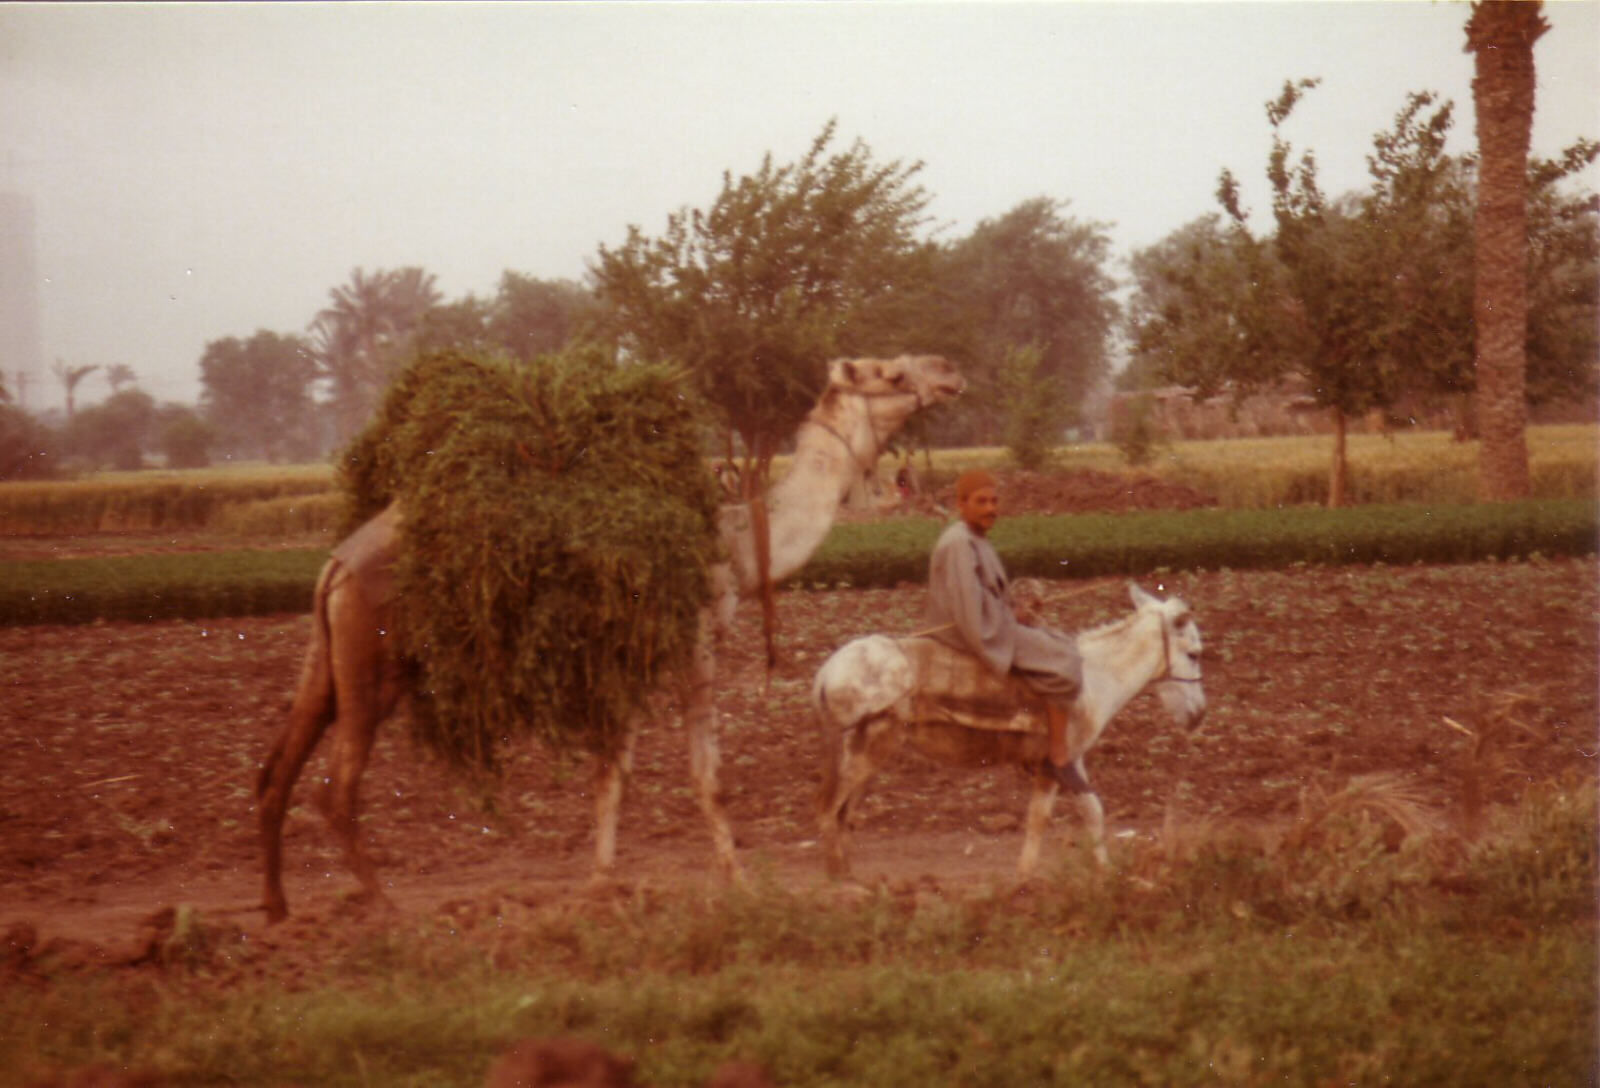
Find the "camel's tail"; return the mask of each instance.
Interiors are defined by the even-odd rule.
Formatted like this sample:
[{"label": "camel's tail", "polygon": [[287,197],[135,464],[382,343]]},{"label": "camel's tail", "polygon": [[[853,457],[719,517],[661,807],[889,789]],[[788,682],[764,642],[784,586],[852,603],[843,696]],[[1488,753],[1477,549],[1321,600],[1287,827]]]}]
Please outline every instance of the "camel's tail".
[{"label": "camel's tail", "polygon": [[332,671],[327,600],[334,576],[341,569],[336,561],[329,561],[322,569],[314,591],[312,640],[306,654],[288,720],[275,737],[257,778],[256,791],[258,798],[263,797],[287,759],[287,782],[282,785],[285,793],[291,788],[306,760],[318,744],[335,715],[335,694]]}]

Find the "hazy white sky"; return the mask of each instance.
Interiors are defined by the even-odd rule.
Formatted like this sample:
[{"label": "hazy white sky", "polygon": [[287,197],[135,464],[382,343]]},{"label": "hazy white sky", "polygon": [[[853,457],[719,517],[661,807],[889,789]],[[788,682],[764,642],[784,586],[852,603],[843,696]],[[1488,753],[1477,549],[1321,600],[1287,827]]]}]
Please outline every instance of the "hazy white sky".
[{"label": "hazy white sky", "polygon": [[[1364,187],[1366,154],[1412,90],[1434,90],[1456,101],[1455,150],[1472,147],[1471,56],[1462,50],[1468,5],[1450,0],[1370,0],[1350,3],[766,2],[752,3],[424,3],[88,5],[0,3],[0,187],[34,199],[43,360],[129,365],[156,399],[194,402],[205,343],[262,329],[300,333],[352,270],[422,265],[448,298],[491,294],[503,270],[579,279],[600,243],[620,243],[630,223],[657,234],[672,209],[710,203],[725,171],[750,172],[769,150],[780,163],[798,157],[831,116],[839,119],[841,143],[862,137],[880,160],[921,160],[934,214],[952,238],[1036,195],[1068,200],[1068,215],[1108,224],[1119,259],[1210,210],[1219,169],[1227,165],[1246,182],[1247,203],[1263,209],[1269,131],[1262,107],[1289,78],[1322,77],[1286,130],[1297,147],[1315,150],[1327,192]],[[1539,43],[1535,151],[1551,155],[1580,136],[1600,137],[1600,2],[1546,3],[1552,29]],[[27,407],[60,406],[59,382],[39,376],[28,387]],[[80,404],[108,391],[97,375],[80,387]]]}]

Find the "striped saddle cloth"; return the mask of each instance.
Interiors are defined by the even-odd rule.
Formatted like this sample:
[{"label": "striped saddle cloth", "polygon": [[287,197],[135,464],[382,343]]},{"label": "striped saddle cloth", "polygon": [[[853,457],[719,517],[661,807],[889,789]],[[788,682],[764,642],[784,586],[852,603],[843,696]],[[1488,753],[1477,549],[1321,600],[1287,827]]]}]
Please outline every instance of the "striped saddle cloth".
[{"label": "striped saddle cloth", "polygon": [[978,657],[924,636],[895,640],[912,664],[916,681],[911,701],[913,720],[995,731],[1045,733],[1047,727],[1043,701],[1013,675],[997,676]]}]

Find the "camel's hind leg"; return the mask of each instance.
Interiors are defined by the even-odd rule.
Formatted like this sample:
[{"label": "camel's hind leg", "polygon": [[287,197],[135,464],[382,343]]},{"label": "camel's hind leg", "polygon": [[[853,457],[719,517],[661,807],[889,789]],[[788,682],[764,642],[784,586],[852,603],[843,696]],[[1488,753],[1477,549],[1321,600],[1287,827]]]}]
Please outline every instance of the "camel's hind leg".
[{"label": "camel's hind leg", "polygon": [[379,724],[392,712],[400,691],[398,664],[385,652],[382,629],[372,630],[376,614],[359,596],[354,583],[346,583],[346,591],[333,593],[329,599],[330,662],[336,699],[330,772],[320,807],[342,849],[347,866],[359,881],[364,898],[383,898],[375,867],[360,845],[358,831],[358,788],[369,759]]},{"label": "camel's hind leg", "polygon": [[682,693],[682,709],[689,738],[691,779],[696,798],[710,828],[715,868],[726,879],[743,879],[736,855],[735,843],[719,779],[720,756],[713,688],[716,668],[714,638],[710,616],[703,613],[693,657]]},{"label": "camel's hind leg", "polygon": [[621,803],[627,779],[631,777],[638,721],[629,724],[621,749],[614,757],[597,756],[595,780],[596,846],[594,878],[598,881],[607,877],[614,871],[617,845],[617,828]]},{"label": "camel's hind leg", "polygon": [[313,612],[313,638],[305,657],[289,718],[277,734],[258,776],[256,788],[259,831],[264,855],[264,889],[262,906],[270,923],[280,921],[288,914],[282,879],[282,830],[292,790],[306,762],[334,716],[334,692],[326,628],[326,584],[331,571],[325,571],[319,579]]}]

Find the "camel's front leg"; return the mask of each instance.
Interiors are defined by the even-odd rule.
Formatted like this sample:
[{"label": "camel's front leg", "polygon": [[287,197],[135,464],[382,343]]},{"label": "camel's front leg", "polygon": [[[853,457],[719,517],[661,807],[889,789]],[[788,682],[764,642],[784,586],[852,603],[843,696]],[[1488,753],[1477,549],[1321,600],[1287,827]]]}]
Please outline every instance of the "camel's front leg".
[{"label": "camel's front leg", "polygon": [[682,709],[689,737],[691,778],[696,798],[710,826],[715,866],[724,879],[742,879],[742,872],[736,856],[734,838],[726,812],[719,777],[720,755],[717,736],[714,688],[716,665],[712,624],[708,615],[702,614],[694,655],[685,680],[682,696]]},{"label": "camel's front leg", "polygon": [[597,756],[595,780],[596,851],[594,876],[598,880],[607,877],[615,870],[617,833],[621,802],[627,779],[631,776],[639,721],[635,719],[628,724],[621,749],[614,757]]}]

